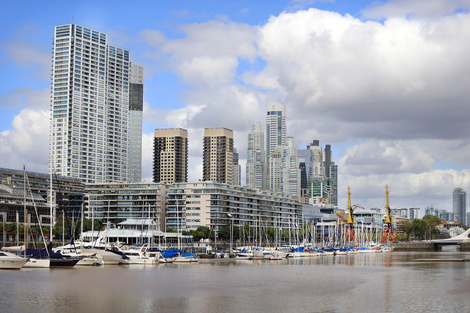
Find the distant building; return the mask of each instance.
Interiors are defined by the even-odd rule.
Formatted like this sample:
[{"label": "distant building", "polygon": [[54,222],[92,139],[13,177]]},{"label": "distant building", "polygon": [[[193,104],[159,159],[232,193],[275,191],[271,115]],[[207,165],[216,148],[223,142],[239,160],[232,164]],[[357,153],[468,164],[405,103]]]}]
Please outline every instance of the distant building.
[{"label": "distant building", "polygon": [[256,122],[253,126],[251,131],[248,135],[247,164],[246,162],[246,187],[255,189],[266,190],[267,188],[267,175],[266,152],[264,148],[264,144],[265,138],[264,133],[263,126],[260,122]]},{"label": "distant building", "polygon": [[410,220],[413,220],[420,217],[420,208],[409,208],[409,216]]},{"label": "distant building", "polygon": [[203,149],[203,181],[209,181],[222,183],[233,184],[233,154],[234,150],[233,135],[233,131],[226,128],[207,128],[204,130]]},{"label": "distant building", "polygon": [[233,157],[233,185],[236,186],[240,186],[241,184],[241,166],[239,163],[239,155],[236,148],[234,148]]},{"label": "distant building", "polygon": [[459,222],[462,226],[467,225],[466,216],[467,218],[466,199],[466,192],[461,188],[455,188],[453,192],[453,208],[454,220]]},{"label": "distant building", "polygon": [[287,142],[287,135],[286,120],[285,105],[268,100],[266,104],[266,155],[268,164],[272,154],[277,146],[285,146]]},{"label": "distant building", "polygon": [[154,146],[153,169],[153,183],[169,183],[186,182],[188,178],[188,135],[187,130],[179,128],[173,128],[171,129],[156,129],[154,135]]}]

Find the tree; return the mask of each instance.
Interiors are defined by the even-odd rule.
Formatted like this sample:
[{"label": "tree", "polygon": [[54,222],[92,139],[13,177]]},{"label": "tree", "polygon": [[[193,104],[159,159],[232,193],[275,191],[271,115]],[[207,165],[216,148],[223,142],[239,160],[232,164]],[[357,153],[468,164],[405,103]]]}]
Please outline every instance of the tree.
[{"label": "tree", "polygon": [[406,220],[401,223],[400,230],[406,235],[406,239],[408,242],[411,233],[413,232],[413,222]]},{"label": "tree", "polygon": [[413,230],[414,236],[420,239],[423,239],[426,233],[427,227],[427,225],[425,221],[421,219],[414,219],[412,223],[413,225]]},{"label": "tree", "polygon": [[423,217],[423,221],[425,221],[427,225],[430,230],[430,238],[433,239],[434,237],[433,235],[437,233],[437,226],[442,224],[440,223],[442,223],[440,219],[436,216],[432,215],[426,215]]}]

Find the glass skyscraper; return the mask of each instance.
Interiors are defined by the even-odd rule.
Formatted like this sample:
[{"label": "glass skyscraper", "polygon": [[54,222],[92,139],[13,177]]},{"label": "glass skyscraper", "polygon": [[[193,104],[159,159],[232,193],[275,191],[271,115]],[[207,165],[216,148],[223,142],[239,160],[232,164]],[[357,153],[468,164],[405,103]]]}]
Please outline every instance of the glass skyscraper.
[{"label": "glass skyscraper", "polygon": [[130,101],[130,80],[131,64],[129,51],[109,44],[105,33],[74,24],[55,26],[53,46],[52,92],[50,128],[50,170],[54,173],[69,177],[77,178],[86,183],[130,180],[129,147],[130,115],[129,111]]},{"label": "glass skyscraper", "polygon": [[466,208],[466,192],[461,188],[455,188],[453,192],[453,208],[454,220],[459,222],[462,225],[466,225],[466,219],[467,215]]}]

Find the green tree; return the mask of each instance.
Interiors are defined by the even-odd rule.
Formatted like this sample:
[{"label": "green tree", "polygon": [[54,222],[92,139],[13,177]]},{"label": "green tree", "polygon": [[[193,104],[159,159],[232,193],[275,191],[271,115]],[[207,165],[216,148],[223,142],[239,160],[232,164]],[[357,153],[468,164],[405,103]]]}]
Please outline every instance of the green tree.
[{"label": "green tree", "polygon": [[423,239],[426,233],[427,227],[427,225],[425,221],[421,219],[414,219],[412,223],[413,225],[413,230],[414,236],[418,238],[419,239]]},{"label": "green tree", "polygon": [[439,224],[440,226],[442,222],[441,221],[437,216],[431,215],[425,215],[423,218],[423,219],[426,223],[430,232],[430,237],[432,240],[437,232],[438,232],[437,227]]},{"label": "green tree", "polygon": [[406,220],[404,221],[403,221],[400,227],[400,230],[405,234],[407,242],[409,239],[410,235],[413,231],[413,222]]}]

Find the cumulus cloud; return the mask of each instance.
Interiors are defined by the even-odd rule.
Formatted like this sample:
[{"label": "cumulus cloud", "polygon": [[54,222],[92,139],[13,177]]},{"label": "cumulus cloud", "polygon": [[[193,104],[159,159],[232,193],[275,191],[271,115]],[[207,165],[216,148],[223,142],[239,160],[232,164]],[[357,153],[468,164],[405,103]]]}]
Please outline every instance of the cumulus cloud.
[{"label": "cumulus cloud", "polygon": [[3,167],[18,169],[22,168],[25,163],[30,171],[48,172],[48,162],[49,122],[49,112],[44,110],[23,109],[18,115],[14,117],[12,124],[12,129],[4,131],[0,133],[0,156]]}]

